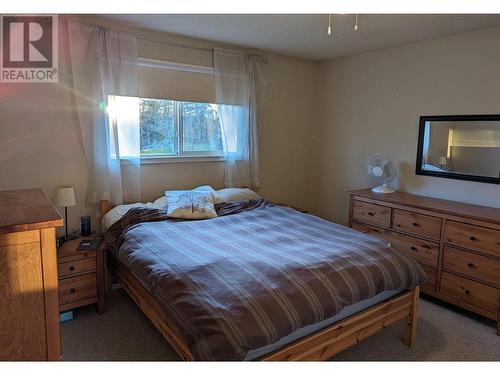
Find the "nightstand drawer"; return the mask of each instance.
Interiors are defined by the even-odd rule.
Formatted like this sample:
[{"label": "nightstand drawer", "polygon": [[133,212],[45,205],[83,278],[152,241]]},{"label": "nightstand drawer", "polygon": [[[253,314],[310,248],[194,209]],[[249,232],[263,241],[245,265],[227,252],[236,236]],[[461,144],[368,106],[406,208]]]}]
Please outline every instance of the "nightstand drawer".
[{"label": "nightstand drawer", "polygon": [[428,238],[439,241],[441,232],[441,219],[439,218],[427,215],[396,209],[394,211],[393,224],[393,228],[400,231]]},{"label": "nightstand drawer", "polygon": [[455,272],[470,276],[480,280],[494,284],[500,287],[500,261],[480,255],[460,250],[445,246],[443,262],[443,268],[452,272]]},{"label": "nightstand drawer", "polygon": [[90,274],[82,275],[64,279],[59,281],[59,301],[60,305],[72,302],[97,296],[97,280],[95,272]]},{"label": "nightstand drawer", "polygon": [[58,274],[60,278],[71,275],[85,272],[96,271],[96,257],[72,261],[60,263],[58,265]]},{"label": "nightstand drawer", "polygon": [[352,215],[353,219],[373,224],[384,227],[389,228],[390,224],[391,216],[391,208],[380,205],[354,200],[353,205]]}]

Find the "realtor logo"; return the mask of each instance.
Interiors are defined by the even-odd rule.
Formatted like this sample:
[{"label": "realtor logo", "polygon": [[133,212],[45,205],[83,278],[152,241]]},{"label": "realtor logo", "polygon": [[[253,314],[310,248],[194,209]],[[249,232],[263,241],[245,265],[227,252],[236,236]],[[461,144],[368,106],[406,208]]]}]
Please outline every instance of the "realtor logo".
[{"label": "realtor logo", "polygon": [[0,82],[58,82],[58,21],[57,16],[26,16],[1,16],[1,37]]}]

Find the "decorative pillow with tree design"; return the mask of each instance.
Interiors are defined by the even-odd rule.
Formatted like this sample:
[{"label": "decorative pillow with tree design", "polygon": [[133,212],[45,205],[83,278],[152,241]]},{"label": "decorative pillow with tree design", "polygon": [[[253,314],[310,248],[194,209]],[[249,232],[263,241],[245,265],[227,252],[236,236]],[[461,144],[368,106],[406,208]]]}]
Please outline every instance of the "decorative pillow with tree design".
[{"label": "decorative pillow with tree design", "polygon": [[213,195],[212,192],[191,190],[182,191],[180,190],[175,191],[166,191],[167,203],[167,215],[172,218],[189,219],[204,219],[217,217],[216,210],[215,212]]}]

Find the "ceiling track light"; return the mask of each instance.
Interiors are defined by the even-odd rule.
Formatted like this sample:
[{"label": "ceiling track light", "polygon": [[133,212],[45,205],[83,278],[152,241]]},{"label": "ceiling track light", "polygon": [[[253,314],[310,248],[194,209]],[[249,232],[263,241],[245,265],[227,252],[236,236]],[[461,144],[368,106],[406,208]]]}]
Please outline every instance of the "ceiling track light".
[{"label": "ceiling track light", "polygon": [[359,27],[358,26],[358,14],[355,15],[355,20],[354,31],[358,31]]}]

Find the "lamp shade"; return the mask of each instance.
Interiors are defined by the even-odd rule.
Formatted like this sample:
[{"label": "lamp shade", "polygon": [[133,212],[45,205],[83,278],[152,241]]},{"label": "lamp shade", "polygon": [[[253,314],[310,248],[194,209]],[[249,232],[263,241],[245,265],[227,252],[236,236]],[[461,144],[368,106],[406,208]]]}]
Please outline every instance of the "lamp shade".
[{"label": "lamp shade", "polygon": [[59,207],[67,207],[74,206],[76,205],[76,201],[74,192],[74,188],[72,186],[70,187],[66,187],[58,188],[56,192],[55,201],[55,205]]}]

